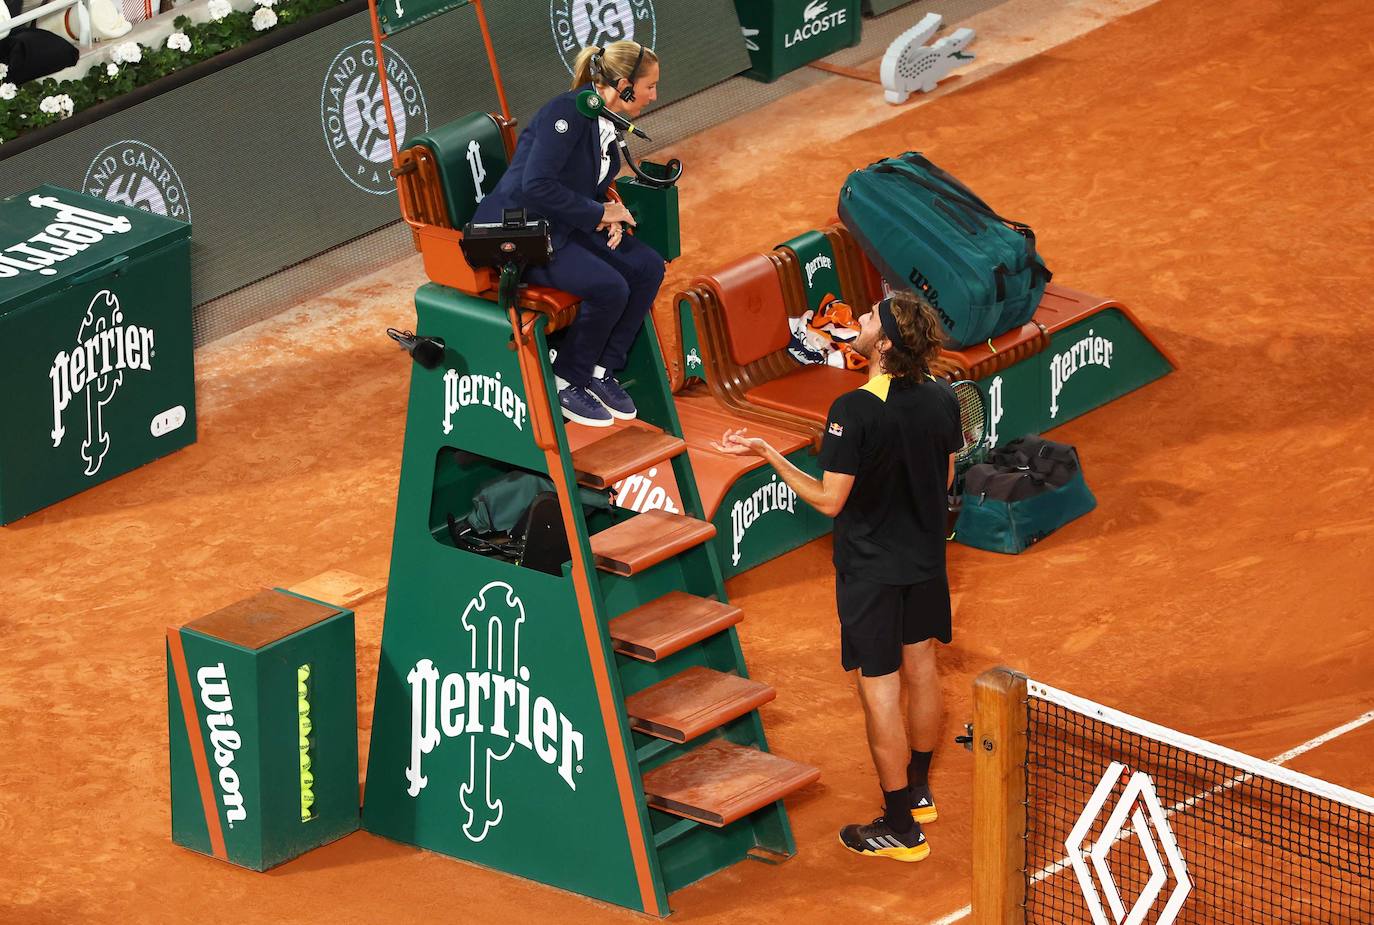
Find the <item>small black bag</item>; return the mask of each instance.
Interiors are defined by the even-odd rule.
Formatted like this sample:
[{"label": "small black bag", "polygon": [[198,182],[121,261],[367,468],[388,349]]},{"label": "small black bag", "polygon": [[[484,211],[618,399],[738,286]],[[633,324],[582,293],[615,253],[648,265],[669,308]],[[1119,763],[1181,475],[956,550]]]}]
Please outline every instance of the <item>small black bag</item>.
[{"label": "small black bag", "polygon": [[1085,483],[1076,449],[1031,434],[990,452],[988,462],[971,467],[964,479],[964,490],[954,539],[972,547],[1007,553],[1019,553],[1068,522],[1094,509],[1097,502]]}]

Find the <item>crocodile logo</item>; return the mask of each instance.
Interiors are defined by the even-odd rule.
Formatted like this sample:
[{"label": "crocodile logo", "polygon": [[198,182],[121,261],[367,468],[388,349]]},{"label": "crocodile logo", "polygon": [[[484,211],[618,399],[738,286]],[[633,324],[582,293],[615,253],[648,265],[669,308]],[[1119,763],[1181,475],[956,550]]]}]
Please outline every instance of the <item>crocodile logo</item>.
[{"label": "crocodile logo", "polygon": [[975,55],[963,52],[976,36],[974,29],[961,28],[931,45],[924,44],[940,29],[943,19],[938,13],[928,13],[917,25],[899,35],[888,47],[880,65],[880,79],[885,91],[884,96],[889,103],[902,104],[917,90],[928,93],[936,89],[939,82],[957,68],[974,59]]}]

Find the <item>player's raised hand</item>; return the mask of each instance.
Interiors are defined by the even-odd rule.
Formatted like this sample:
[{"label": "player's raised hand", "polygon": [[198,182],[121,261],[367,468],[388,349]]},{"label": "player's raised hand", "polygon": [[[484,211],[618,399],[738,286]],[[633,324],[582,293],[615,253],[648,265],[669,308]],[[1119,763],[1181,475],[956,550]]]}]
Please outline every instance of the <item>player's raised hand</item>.
[{"label": "player's raised hand", "polygon": [[728,430],[724,433],[720,442],[712,442],[711,446],[719,452],[731,455],[754,455],[763,456],[767,445],[763,438],[753,437],[745,437],[746,428],[740,428],[736,430]]}]

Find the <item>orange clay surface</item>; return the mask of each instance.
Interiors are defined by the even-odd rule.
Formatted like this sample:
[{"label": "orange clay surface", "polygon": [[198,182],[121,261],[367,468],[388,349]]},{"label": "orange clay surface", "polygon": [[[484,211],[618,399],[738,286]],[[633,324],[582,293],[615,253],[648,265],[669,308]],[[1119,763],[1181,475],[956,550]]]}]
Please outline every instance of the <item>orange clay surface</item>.
[{"label": "orange clay surface", "polygon": [[[1055,432],[1079,447],[1100,508],[1018,558],[951,547],[950,571],[958,598],[955,641],[943,654],[948,740],[969,716],[970,681],[1000,662],[1067,689],[1264,757],[1276,754],[1374,708],[1374,587],[1372,289],[1374,281],[1374,7],[1365,0],[1162,0],[1071,42],[862,129],[772,142],[759,125],[794,125],[877,89],[841,77],[677,148],[690,168],[677,281],[827,220],[845,173],[888,153],[923,149],[1006,212],[1035,226],[1049,263],[1065,284],[1126,301],[1182,364],[1180,371]],[[0,530],[0,922],[635,922],[636,915],[359,832],[265,874],[246,873],[170,843],[163,627],[205,614],[267,585],[290,585],[332,568],[380,578],[387,574],[409,362],[381,334],[386,325],[408,326],[418,258],[205,348],[198,355],[199,444]],[[929,861],[905,866],[844,853],[835,830],[874,815],[879,798],[850,681],[839,669],[828,538],[733,579],[729,591],[747,614],[740,631],[751,673],[779,690],[762,714],[774,749],[821,766],[823,779],[789,802],[800,854],[779,868],[745,862],[671,897],[681,921],[823,923],[872,913],[894,922],[932,922],[969,902],[969,756],[949,745],[937,756],[933,779],[942,806]],[[1367,727],[1301,757],[1295,766],[1367,792],[1374,790],[1374,729]],[[365,755],[385,598],[377,595],[358,607],[359,721]]]}]

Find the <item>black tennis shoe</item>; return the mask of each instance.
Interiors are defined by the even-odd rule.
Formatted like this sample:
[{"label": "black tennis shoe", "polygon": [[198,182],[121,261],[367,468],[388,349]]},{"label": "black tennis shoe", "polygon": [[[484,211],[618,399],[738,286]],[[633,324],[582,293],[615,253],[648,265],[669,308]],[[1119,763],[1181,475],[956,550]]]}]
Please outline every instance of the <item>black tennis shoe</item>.
[{"label": "black tennis shoe", "polygon": [[880,816],[868,825],[849,825],[840,830],[839,837],[841,844],[850,851],[870,857],[883,857],[907,863],[917,862],[929,856],[930,848],[919,823],[914,823],[908,832],[898,833],[886,823],[884,817]]},{"label": "black tennis shoe", "polygon": [[927,824],[938,820],[938,813],[933,795],[929,786],[911,788],[912,814],[914,820],[920,824]]}]

